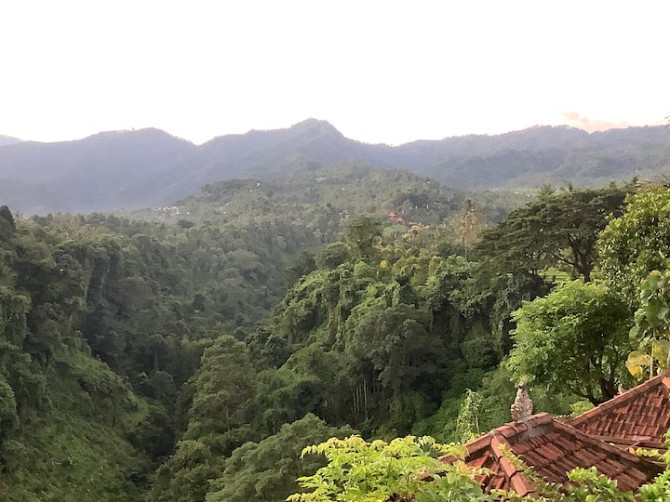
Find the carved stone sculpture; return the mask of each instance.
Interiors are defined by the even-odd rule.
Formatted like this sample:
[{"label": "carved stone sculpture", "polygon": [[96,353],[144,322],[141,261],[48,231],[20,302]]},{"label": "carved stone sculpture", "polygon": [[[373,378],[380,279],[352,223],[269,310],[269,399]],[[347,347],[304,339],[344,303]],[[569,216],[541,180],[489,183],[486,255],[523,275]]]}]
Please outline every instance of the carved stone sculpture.
[{"label": "carved stone sculpture", "polygon": [[514,402],[511,406],[511,414],[514,421],[522,420],[532,415],[533,409],[533,403],[529,396],[524,382],[518,384],[517,389],[516,397]]}]

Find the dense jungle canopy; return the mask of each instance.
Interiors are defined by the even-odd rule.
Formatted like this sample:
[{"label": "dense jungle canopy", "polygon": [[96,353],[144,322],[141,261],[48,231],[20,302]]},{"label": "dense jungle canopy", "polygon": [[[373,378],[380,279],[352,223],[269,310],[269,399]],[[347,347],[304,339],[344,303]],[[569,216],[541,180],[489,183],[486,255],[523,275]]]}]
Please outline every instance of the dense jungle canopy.
[{"label": "dense jungle canopy", "polygon": [[[634,383],[624,364],[632,348],[627,334],[639,306],[636,287],[653,269],[667,269],[670,236],[661,222],[670,201],[668,188],[610,184],[606,188],[556,190],[546,185],[537,197],[511,192],[466,193],[442,187],[437,181],[398,170],[378,171],[353,162],[275,180],[235,180],[206,185],[200,193],[163,209],[111,214],[23,216],[5,205],[0,210],[0,490],[3,500],[280,501],[299,490],[297,479],[326,464],[319,457],[299,460],[303,447],[356,433],[369,440],[428,434],[441,442],[462,441],[507,421],[517,381],[526,379],[538,410],[562,413],[610,398],[619,386]],[[574,361],[557,372],[547,360]]]}]

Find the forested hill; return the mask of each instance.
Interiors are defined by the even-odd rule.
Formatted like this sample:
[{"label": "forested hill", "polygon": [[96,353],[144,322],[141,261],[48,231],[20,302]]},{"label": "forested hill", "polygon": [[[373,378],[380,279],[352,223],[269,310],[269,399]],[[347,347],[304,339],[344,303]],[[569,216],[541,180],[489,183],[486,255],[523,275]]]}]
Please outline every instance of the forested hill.
[{"label": "forested hill", "polygon": [[634,176],[651,177],[670,169],[670,132],[664,127],[641,127],[592,133],[565,127],[538,127],[495,136],[465,136],[433,141],[418,141],[394,147],[367,144],[346,138],[328,122],[309,119],[286,129],[249,132],[245,134],[223,136],[198,146],[155,129],[102,133],[77,141],[54,143],[23,142],[0,146],[0,200],[25,214],[63,211],[82,212],[164,205],[199,191],[203,185],[232,178],[252,178],[267,179],[287,174],[313,171],[336,162],[361,160],[381,169],[403,168],[421,176],[429,176],[451,187],[470,189],[537,187],[547,183],[556,185],[601,186],[614,179],[626,181]]},{"label": "forested hill", "polygon": [[344,162],[306,173],[298,173],[268,180],[258,179],[235,179],[205,185],[199,194],[182,199],[173,206],[135,211],[131,213],[132,218],[157,222],[179,222],[182,226],[207,221],[223,224],[275,223],[281,221],[294,225],[299,225],[312,231],[321,243],[330,242],[340,230],[340,224],[348,218],[360,214],[374,214],[386,219],[389,213],[396,213],[396,229],[404,232],[413,223],[424,225],[440,224],[453,219],[469,198],[482,212],[482,222],[498,222],[512,210],[533,199],[532,195],[507,191],[467,192],[446,187],[431,178],[420,177],[399,169],[389,170],[374,169],[362,162]]}]

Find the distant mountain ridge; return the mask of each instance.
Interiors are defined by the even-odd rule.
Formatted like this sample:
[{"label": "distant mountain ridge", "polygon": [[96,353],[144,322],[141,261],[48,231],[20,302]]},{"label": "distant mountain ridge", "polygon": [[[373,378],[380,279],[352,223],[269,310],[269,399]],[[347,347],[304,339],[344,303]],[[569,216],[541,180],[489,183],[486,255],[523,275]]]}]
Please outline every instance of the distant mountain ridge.
[{"label": "distant mountain ridge", "polygon": [[431,177],[450,187],[465,189],[530,188],[546,184],[588,186],[604,185],[611,180],[626,181],[637,175],[650,177],[670,169],[670,130],[661,126],[638,127],[590,133],[575,128],[542,126],[494,136],[472,135],[434,140],[421,140],[394,147],[382,144],[368,144],[347,138],[327,121],[308,119],[289,128],[221,136],[199,146],[156,129],[100,133],[80,140],[54,143],[22,142],[0,146],[0,202],[27,214],[62,211],[85,212],[163,205],[198,192],[203,185],[232,178],[274,178],[289,174],[314,171],[337,162],[360,160],[375,167],[389,169],[402,168],[418,175]]},{"label": "distant mountain ridge", "polygon": [[2,146],[14,144],[21,142],[23,140],[21,140],[17,138],[5,135],[0,135],[0,147]]}]

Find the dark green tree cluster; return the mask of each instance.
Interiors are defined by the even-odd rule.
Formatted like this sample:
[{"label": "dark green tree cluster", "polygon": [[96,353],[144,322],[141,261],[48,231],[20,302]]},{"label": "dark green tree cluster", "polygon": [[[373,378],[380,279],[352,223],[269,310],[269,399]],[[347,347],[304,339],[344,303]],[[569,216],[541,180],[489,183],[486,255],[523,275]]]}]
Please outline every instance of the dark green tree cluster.
[{"label": "dark green tree cluster", "polygon": [[[620,195],[611,211],[591,220],[592,231],[578,230],[585,240],[574,234],[572,223],[566,234],[553,227],[549,233],[556,237],[553,250],[543,248],[545,241],[535,233],[538,209],[564,203],[551,193],[515,214],[488,235],[494,235],[506,224],[517,231],[510,242],[502,242],[498,249],[509,251],[501,257],[517,264],[526,258],[538,266],[531,273],[544,279],[562,264],[569,265],[576,280],[559,279],[550,294],[527,301],[511,316],[516,327],[510,332],[515,346],[501,367],[486,377],[480,393],[468,391],[459,414],[457,432],[467,439],[481,431],[487,407],[502,402],[491,393],[507,394],[506,405],[512,400],[506,373],[554,396],[571,395],[598,404],[615,397],[619,386],[632,384],[631,375],[638,379],[667,370],[670,359],[670,272],[667,259],[670,247],[667,229],[662,222],[670,203],[670,189],[658,186],[628,195],[624,208]],[[431,439],[410,436],[387,445],[380,441],[366,443],[356,436],[340,442],[336,439],[304,449],[303,455],[319,453],[328,457],[329,465],[300,480],[305,492],[292,495],[290,501],[355,500],[370,498],[410,500],[492,499],[480,493],[471,479],[480,473],[475,470],[461,480],[442,466],[430,467],[432,458],[425,449],[416,450],[416,442],[433,444]],[[570,486],[553,485],[535,477],[537,489],[533,496],[548,500],[663,500],[668,499],[670,468],[662,473],[650,484],[639,489],[639,493],[621,492],[614,481],[593,469],[576,469],[568,474]],[[410,485],[419,462],[430,475],[430,483]],[[527,500],[521,496],[499,492],[494,495],[502,499]],[[533,399],[545,409],[548,394],[536,394]],[[643,454],[657,456],[670,467],[670,457],[652,451]],[[572,191],[570,196],[582,201],[585,194]],[[517,270],[508,267],[507,275],[513,277]],[[576,403],[575,411],[585,409],[582,403]],[[394,444],[407,446],[402,453]],[[589,214],[579,214],[587,222]],[[378,471],[377,462],[384,467]]]},{"label": "dark green tree cluster", "polygon": [[[457,436],[458,409],[466,390],[483,387],[480,411],[491,405],[489,412],[471,411],[483,428],[505,421],[514,393],[513,377],[535,371],[515,365],[515,375],[497,367],[511,348],[517,319],[512,314],[526,301],[548,294],[558,274],[580,276],[580,262],[591,271],[595,257],[595,238],[611,216],[621,214],[626,189],[611,187],[602,190],[550,192],[487,232],[472,253],[477,261],[465,261],[461,239],[445,225],[412,228],[400,234],[387,232],[390,224],[370,215],[350,219],[338,240],[321,248],[301,265],[302,275],[275,308],[268,322],[252,331],[240,332],[243,342],[230,337],[221,338],[205,352],[200,369],[191,381],[192,402],[187,418],[186,431],[174,455],[159,469],[150,500],[215,501],[214,493],[231,495],[236,482],[230,477],[219,478],[230,459],[239,457],[248,441],[261,444],[280,433],[282,427],[312,413],[333,427],[349,425],[369,437],[391,437],[411,432],[433,434],[446,441]],[[551,411],[565,412],[578,388],[552,387],[550,381],[533,380],[540,404]],[[611,300],[611,311],[602,311],[598,302],[593,305],[594,318],[588,336],[597,337],[595,313],[606,319],[626,319],[626,309]],[[625,350],[614,358],[606,351],[598,366],[603,373],[625,360]],[[543,225],[549,225],[552,243],[549,247],[538,233]],[[576,209],[568,219],[560,215],[573,202]],[[578,263],[571,261],[576,255],[587,257]],[[502,228],[515,230],[503,238]],[[578,303],[581,296],[565,293]],[[261,479],[270,473],[253,471]]]},{"label": "dark green tree cluster", "polygon": [[135,500],[141,493],[149,465],[146,456],[127,441],[137,424],[147,413],[146,403],[137,398],[127,380],[90,355],[90,350],[79,330],[86,313],[86,295],[90,271],[76,246],[33,224],[17,224],[8,208],[2,206],[0,213],[2,236],[0,240],[0,468],[2,475],[0,490],[2,500],[17,501],[35,499],[85,499],[95,492],[99,500],[114,500],[117,493],[125,493],[127,500]]}]

